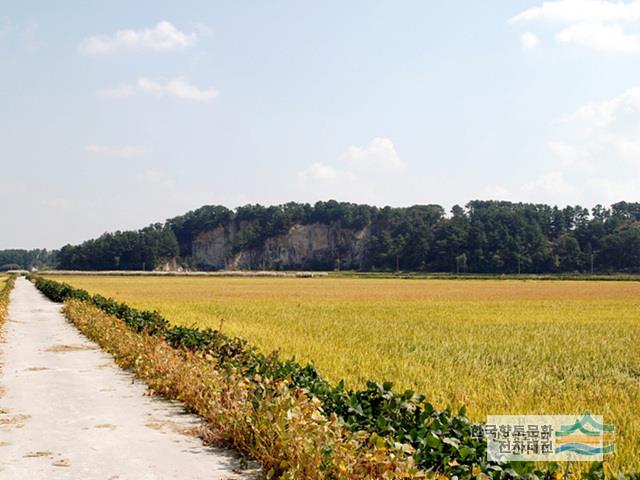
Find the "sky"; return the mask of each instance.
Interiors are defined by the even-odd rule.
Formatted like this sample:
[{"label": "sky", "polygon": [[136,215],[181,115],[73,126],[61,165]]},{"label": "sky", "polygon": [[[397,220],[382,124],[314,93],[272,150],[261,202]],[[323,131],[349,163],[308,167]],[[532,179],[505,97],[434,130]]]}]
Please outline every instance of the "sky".
[{"label": "sky", "polygon": [[333,199],[377,205],[439,204],[448,208],[477,198],[587,206],[637,200],[640,183],[640,0],[615,2],[595,0],[379,1],[122,1],[2,1],[0,7],[0,248],[55,248],[89,239],[108,231],[140,228],[210,203],[235,207],[249,203],[272,204]]}]

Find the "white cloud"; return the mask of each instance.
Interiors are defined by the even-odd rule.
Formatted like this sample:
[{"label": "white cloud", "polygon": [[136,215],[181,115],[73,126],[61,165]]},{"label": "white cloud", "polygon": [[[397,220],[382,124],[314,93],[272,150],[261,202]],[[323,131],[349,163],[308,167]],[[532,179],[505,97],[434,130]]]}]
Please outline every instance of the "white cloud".
[{"label": "white cloud", "polygon": [[[629,3],[607,1],[603,0],[560,0],[549,2],[545,2],[540,6],[528,9],[513,17],[508,22],[512,24],[521,24],[527,22],[551,22],[564,25],[555,35],[556,41],[561,44],[571,44],[601,52],[608,52],[632,54],[640,52],[640,35],[636,33],[629,33],[626,29],[628,24],[640,22],[640,0],[635,0]],[[520,40],[524,43],[524,33]]]},{"label": "white cloud", "polygon": [[640,35],[626,33],[619,24],[607,25],[595,22],[588,23],[580,23],[572,25],[562,30],[555,35],[556,39],[562,43],[571,43],[598,51],[620,53],[636,53],[640,52]]},{"label": "white cloud", "polygon": [[632,87],[627,90],[618,96],[611,99],[589,103],[579,108],[573,113],[562,118],[560,122],[566,124],[575,124],[579,125],[583,128],[594,129],[608,129],[609,133],[619,133],[623,131],[628,131],[630,127],[635,132],[639,133],[640,107],[640,87]]},{"label": "white cloud", "polygon": [[195,45],[197,38],[197,33],[185,33],[179,30],[171,23],[167,21],[161,21],[155,27],[138,30],[127,29],[118,31],[112,35],[97,35],[86,38],[79,44],[79,50],[84,53],[93,55],[108,54],[123,50],[134,50],[168,51],[186,48]]},{"label": "white cloud", "polygon": [[605,0],[559,0],[555,1],[544,2],[541,6],[528,9],[510,19],[510,23],[539,20],[544,21],[561,21],[570,23],[600,21],[616,22],[621,21],[631,21],[640,19],[640,0],[636,0],[629,3],[604,1]]},{"label": "white cloud", "polygon": [[353,181],[367,177],[385,174],[403,169],[404,164],[399,157],[391,140],[384,137],[376,137],[366,146],[351,146],[338,156],[334,166],[325,162],[316,162],[303,171],[299,173],[299,178],[306,181],[322,181],[326,182],[345,181]]},{"label": "white cloud", "polygon": [[144,77],[138,78],[137,86],[140,91],[152,93],[161,96],[167,95],[190,100],[207,102],[218,96],[219,92],[213,88],[201,89],[189,83],[185,78],[181,77],[162,83],[157,82]]},{"label": "white cloud", "polygon": [[362,146],[350,146],[333,161],[327,162],[316,162],[297,174],[298,182],[296,186],[300,191],[294,194],[298,196],[302,195],[320,199],[332,198],[350,200],[357,199],[361,201],[377,204],[381,202],[381,195],[392,181],[398,184],[408,184],[404,177],[404,164],[399,157],[391,140],[384,137],[376,137],[369,144]]},{"label": "white cloud", "polygon": [[584,105],[571,114],[560,119],[553,124],[553,134],[546,145],[555,162],[553,172],[526,185],[525,191],[541,190],[554,191],[566,194],[573,192],[574,201],[579,194],[590,203],[608,203],[636,196],[640,185],[640,87],[634,87],[613,98],[591,103]]},{"label": "white cloud", "polygon": [[532,49],[538,46],[539,42],[539,38],[534,34],[530,32],[526,32],[521,35],[520,39],[521,41],[521,45],[526,49]]},{"label": "white cloud", "polygon": [[166,81],[155,81],[145,77],[140,77],[135,85],[123,85],[113,88],[100,90],[99,95],[110,98],[117,99],[129,98],[135,96],[139,93],[153,94],[159,97],[166,96],[171,96],[179,98],[202,102],[209,102],[220,94],[215,88],[200,88],[192,84],[184,77],[180,77]]},{"label": "white cloud", "polygon": [[151,152],[146,146],[108,146],[102,145],[90,144],[85,146],[85,150],[88,154],[105,157],[126,158],[131,158],[143,156]]},{"label": "white cloud", "polygon": [[379,170],[396,169],[403,168],[404,164],[397,153],[393,143],[389,138],[380,137],[376,137],[367,146],[350,146],[339,158],[339,160],[349,165],[361,168]]},{"label": "white cloud", "polygon": [[336,179],[340,173],[336,169],[322,162],[317,162],[312,164],[309,168],[301,172],[300,176],[305,180],[320,180],[318,181],[332,180]]}]

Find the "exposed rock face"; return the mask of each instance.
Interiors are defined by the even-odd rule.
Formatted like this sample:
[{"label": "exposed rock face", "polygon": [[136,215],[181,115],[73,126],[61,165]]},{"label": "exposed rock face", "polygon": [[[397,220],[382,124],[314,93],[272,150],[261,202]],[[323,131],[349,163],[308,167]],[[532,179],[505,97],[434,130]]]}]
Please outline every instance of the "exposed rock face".
[{"label": "exposed rock face", "polygon": [[185,271],[184,267],[178,264],[176,258],[172,258],[165,261],[155,267],[154,271],[163,272],[183,272]]},{"label": "exposed rock face", "polygon": [[227,227],[219,227],[197,236],[193,243],[193,255],[196,263],[200,268],[221,269],[333,269],[338,259],[342,269],[359,269],[364,259],[371,229],[367,227],[359,230],[342,228],[337,224],[317,224],[293,225],[287,233],[266,239],[261,247],[232,254],[233,250],[234,240],[243,227],[237,228],[232,224]]},{"label": "exposed rock face", "polygon": [[212,230],[201,233],[194,240],[192,246],[193,255],[196,265],[216,269],[222,269],[227,267],[227,261],[231,254],[236,231],[234,224],[232,224],[228,227],[218,227]]}]

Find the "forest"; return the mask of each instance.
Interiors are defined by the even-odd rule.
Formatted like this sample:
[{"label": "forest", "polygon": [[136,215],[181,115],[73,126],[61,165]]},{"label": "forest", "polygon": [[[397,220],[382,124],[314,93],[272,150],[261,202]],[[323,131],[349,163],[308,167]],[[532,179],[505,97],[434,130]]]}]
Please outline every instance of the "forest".
[{"label": "forest", "polygon": [[0,250],[0,271],[4,271],[24,269],[27,270],[49,268],[57,265],[57,251],[51,251],[44,249],[34,249],[30,250],[20,249],[8,249],[4,250]]},{"label": "forest", "polygon": [[[361,271],[414,271],[468,273],[583,273],[640,272],[640,203],[618,202],[608,208],[598,205],[590,209],[579,206],[558,207],[539,204],[473,200],[463,206],[455,205],[448,214],[440,205],[418,205],[400,208],[371,206],[330,200],[311,204],[293,202],[275,206],[248,205],[232,210],[222,206],[205,206],[177,217],[134,231],[116,231],[76,245],[66,245],[56,252],[47,252],[45,258],[57,268],[81,270],[152,270],[168,260],[176,258],[179,264],[195,269],[191,256],[192,243],[198,234],[220,226],[243,225],[234,242],[233,252],[260,247],[267,238],[285,233],[295,224],[331,224],[350,229],[371,228],[366,255]],[[9,256],[0,250],[0,264],[13,264],[26,268],[37,265],[43,251],[32,260],[27,251],[23,256]],[[333,263],[318,268],[334,269]]]}]

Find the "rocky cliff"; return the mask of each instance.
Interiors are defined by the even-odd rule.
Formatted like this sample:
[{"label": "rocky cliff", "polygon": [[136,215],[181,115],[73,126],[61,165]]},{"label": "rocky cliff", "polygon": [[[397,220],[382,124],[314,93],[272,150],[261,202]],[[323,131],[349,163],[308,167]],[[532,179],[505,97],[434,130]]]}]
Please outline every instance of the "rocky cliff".
[{"label": "rocky cliff", "polygon": [[341,268],[350,269],[360,269],[365,259],[370,230],[368,226],[359,230],[343,228],[338,224],[323,224],[317,223],[305,225],[295,224],[286,233],[268,238],[257,248],[238,250],[236,241],[245,226],[232,223],[198,234],[192,245],[193,258],[198,268],[213,269],[334,269],[338,260]]}]

